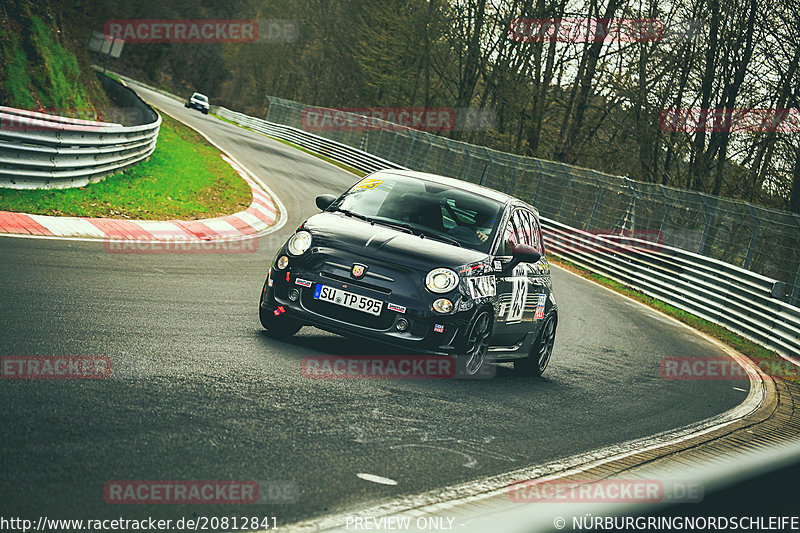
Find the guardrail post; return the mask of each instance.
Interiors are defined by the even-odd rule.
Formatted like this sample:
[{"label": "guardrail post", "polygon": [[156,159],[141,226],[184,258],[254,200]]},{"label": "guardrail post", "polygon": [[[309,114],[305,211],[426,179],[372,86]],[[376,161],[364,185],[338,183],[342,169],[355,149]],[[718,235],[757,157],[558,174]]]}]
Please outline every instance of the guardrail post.
[{"label": "guardrail post", "polygon": [[700,196],[706,212],[706,220],[704,230],[699,244],[698,245],[697,253],[703,255],[707,255],[705,252],[706,242],[712,223],[714,217],[713,214],[714,207],[710,205],[705,193],[698,193]]},{"label": "guardrail post", "polygon": [[392,134],[392,143],[389,149],[389,155],[388,153],[386,159],[390,161],[394,161],[395,159],[395,147],[397,140],[399,136],[398,133],[393,131]]},{"label": "guardrail post", "polygon": [[[427,149],[424,155],[420,161],[429,162],[430,154],[433,148],[433,143],[431,143],[429,139],[426,138]],[[419,163],[417,166],[418,169],[423,170],[432,171],[432,168],[426,168],[421,166]]]},{"label": "guardrail post", "polygon": [[469,182],[469,171],[473,157],[470,153],[465,150],[463,153],[466,159],[466,163],[464,167],[462,172],[463,180]]},{"label": "guardrail post", "polygon": [[540,162],[537,158],[535,161],[538,166],[539,173],[540,179],[536,189],[532,203],[535,207],[536,206],[538,195],[542,185],[544,177],[544,172]]},{"label": "guardrail post", "polygon": [[[790,301],[791,305],[796,306],[800,303],[800,263],[799,261],[795,277],[791,296]],[[800,215],[793,213],[793,217],[795,221],[800,228]]]},{"label": "guardrail post", "polygon": [[661,239],[664,239],[665,232],[667,224],[669,220],[669,216],[671,212],[672,206],[672,201],[670,197],[666,194],[666,188],[663,184],[659,184],[661,192],[665,199],[665,204],[666,204],[664,216],[659,230]]},{"label": "guardrail post", "polygon": [[755,247],[756,247],[761,225],[761,221],[757,215],[756,211],[750,203],[746,203],[746,206],[750,214],[754,221],[754,227],[743,267],[744,268],[749,270]]},{"label": "guardrail post", "polygon": [[632,197],[631,203],[625,215],[621,230],[624,233],[630,223],[630,229],[632,232],[635,228],[635,217],[636,201],[639,197],[638,192],[629,177],[626,176],[622,178],[625,180],[626,184],[631,191]]},{"label": "guardrail post", "polygon": [[411,141],[408,152],[407,152],[404,165],[405,167],[409,167],[409,161],[413,152],[414,147],[416,142],[416,135],[411,136]]},{"label": "guardrail post", "polygon": [[571,190],[574,178],[571,172],[569,172],[569,181],[565,190],[558,216],[557,216],[556,220],[560,222],[565,208],[567,199]]},{"label": "guardrail post", "polygon": [[442,160],[442,164],[440,170],[439,168],[439,173],[443,175],[448,176],[446,173],[449,166],[448,163],[452,158],[452,150],[450,146],[449,139],[443,138],[446,148],[444,156]]},{"label": "guardrail post", "polygon": [[[489,149],[485,147],[483,147],[486,157],[486,163],[482,172],[480,179],[479,184],[484,185],[486,184],[489,177],[492,169],[494,165],[494,160]],[[512,183],[515,178],[515,173],[512,177]]]},{"label": "guardrail post", "polygon": [[599,206],[602,200],[604,194],[605,188],[603,187],[599,178],[595,177],[598,187],[598,192],[596,198],[590,217],[588,224],[587,230],[593,230],[594,221]]},{"label": "guardrail post", "polygon": [[798,266],[795,277],[794,284],[790,301],[790,305],[797,306],[800,299],[800,263]]}]

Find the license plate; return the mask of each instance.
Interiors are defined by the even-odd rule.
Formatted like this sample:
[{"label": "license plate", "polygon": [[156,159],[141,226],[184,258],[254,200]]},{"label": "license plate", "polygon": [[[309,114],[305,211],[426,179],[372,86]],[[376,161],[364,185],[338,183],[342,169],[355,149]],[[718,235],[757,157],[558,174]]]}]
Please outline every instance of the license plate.
[{"label": "license plate", "polygon": [[383,303],[381,300],[355,294],[346,291],[323,285],[317,283],[314,293],[314,298],[325,301],[348,308],[364,312],[374,315],[380,315]]}]

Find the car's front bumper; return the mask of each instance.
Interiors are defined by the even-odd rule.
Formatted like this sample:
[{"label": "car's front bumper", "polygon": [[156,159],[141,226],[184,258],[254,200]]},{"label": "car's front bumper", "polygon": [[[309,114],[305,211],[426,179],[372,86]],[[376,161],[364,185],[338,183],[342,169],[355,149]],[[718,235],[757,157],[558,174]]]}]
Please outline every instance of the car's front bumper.
[{"label": "car's front bumper", "polygon": [[[273,271],[271,288],[267,282],[262,293],[261,307],[272,311],[281,307],[280,316],[286,316],[337,334],[353,335],[384,342],[417,352],[444,355],[456,353],[459,335],[465,328],[471,317],[471,311],[463,311],[446,315],[436,313],[429,308],[429,304],[420,304],[420,298],[395,294],[382,295],[356,285],[323,277],[318,273],[303,270]],[[381,313],[377,316],[313,298],[316,284],[321,284],[383,301]],[[408,322],[408,326],[403,332],[397,327],[402,318]],[[293,290],[298,291],[297,298],[290,300],[289,293]]]}]

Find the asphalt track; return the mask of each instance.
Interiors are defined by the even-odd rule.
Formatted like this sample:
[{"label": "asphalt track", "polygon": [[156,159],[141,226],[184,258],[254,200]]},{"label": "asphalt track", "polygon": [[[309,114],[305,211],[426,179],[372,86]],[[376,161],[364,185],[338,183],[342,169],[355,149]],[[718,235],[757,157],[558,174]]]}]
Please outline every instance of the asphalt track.
[{"label": "asphalt track", "polygon": [[[658,363],[667,356],[724,356],[716,346],[653,312],[558,268],[552,273],[561,316],[553,360],[543,379],[521,378],[502,365],[492,380],[314,380],[301,377],[300,360],[308,355],[386,354],[384,346],[304,328],[291,342],[274,341],[263,334],[257,316],[257,300],[274,250],[315,209],[316,194],[341,192],[357,178],[331,165],[263,136],[200,114],[154,92],[139,90],[146,99],[204,133],[269,186],[287,208],[288,221],[281,231],[261,238],[254,254],[113,254],[97,242],[0,237],[0,355],[109,355],[115,373],[107,380],[1,380],[0,385],[0,454],[4,465],[0,493],[0,515],[25,517],[118,518],[217,516],[276,516],[279,525],[370,504],[382,499],[422,492],[564,457],[697,422],[737,406],[747,395],[748,382],[664,380]],[[287,481],[298,488],[296,503],[235,506],[183,505],[109,505],[103,499],[103,486],[109,480],[230,480]],[[363,472],[397,480],[394,486],[375,484],[355,476]]]}]

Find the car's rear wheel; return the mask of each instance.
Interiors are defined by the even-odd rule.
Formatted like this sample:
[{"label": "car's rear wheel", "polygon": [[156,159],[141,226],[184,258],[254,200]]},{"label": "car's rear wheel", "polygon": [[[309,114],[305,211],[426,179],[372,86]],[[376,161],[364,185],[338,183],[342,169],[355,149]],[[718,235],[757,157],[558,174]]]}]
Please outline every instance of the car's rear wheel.
[{"label": "car's rear wheel", "polygon": [[556,324],[555,316],[551,315],[546,318],[539,335],[537,339],[533,344],[531,348],[529,357],[515,361],[514,364],[515,371],[523,375],[530,376],[541,376],[548,366],[552,353],[555,340]]},{"label": "car's rear wheel", "polygon": [[261,324],[269,335],[276,338],[287,338],[292,336],[300,330],[303,325],[298,321],[290,317],[283,315],[275,315],[273,309],[267,308],[259,306],[259,315]]},{"label": "car's rear wheel", "polygon": [[467,377],[476,376],[485,365],[489,345],[489,339],[491,335],[491,316],[487,310],[481,310],[473,319],[470,323],[465,334],[462,347],[459,357],[463,363],[461,366]]}]

